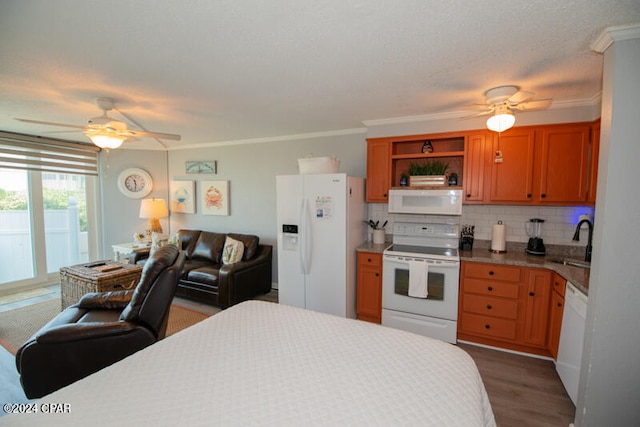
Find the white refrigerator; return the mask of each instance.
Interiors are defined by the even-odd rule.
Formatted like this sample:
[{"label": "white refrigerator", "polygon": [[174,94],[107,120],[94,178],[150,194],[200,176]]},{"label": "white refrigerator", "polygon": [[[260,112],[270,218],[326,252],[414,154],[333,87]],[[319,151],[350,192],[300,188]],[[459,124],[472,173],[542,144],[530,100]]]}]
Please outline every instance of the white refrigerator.
[{"label": "white refrigerator", "polygon": [[364,189],[364,179],[352,177],[342,174],[319,174],[315,175],[295,175],[277,176],[277,223],[278,231],[277,254],[279,303],[350,318],[356,318],[356,247],[366,240]]}]

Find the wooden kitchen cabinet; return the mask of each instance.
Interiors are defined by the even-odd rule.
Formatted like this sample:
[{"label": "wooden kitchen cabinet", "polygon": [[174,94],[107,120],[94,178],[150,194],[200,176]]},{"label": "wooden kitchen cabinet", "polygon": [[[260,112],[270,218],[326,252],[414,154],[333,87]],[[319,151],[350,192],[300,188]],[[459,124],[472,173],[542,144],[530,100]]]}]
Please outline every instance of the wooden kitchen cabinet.
[{"label": "wooden kitchen cabinet", "polygon": [[506,265],[463,261],[461,267],[458,330],[458,339],[513,350],[548,356],[547,342],[549,321],[549,308],[551,288],[551,272],[547,270]]},{"label": "wooden kitchen cabinet", "polygon": [[534,162],[535,130],[531,128],[512,128],[493,138],[493,149],[489,154],[490,158],[489,179],[489,191],[485,198],[487,203],[503,203],[526,204],[533,202],[533,184]]},{"label": "wooden kitchen cabinet", "polygon": [[378,253],[362,252],[358,252],[357,257],[357,299],[356,308],[358,319],[380,324],[381,323],[382,297],[382,254]]},{"label": "wooden kitchen cabinet", "polygon": [[554,359],[557,359],[558,348],[562,323],[564,307],[564,295],[566,287],[566,279],[556,273],[552,273],[552,288],[549,313],[549,324],[548,349]]},{"label": "wooden kitchen cabinet", "polygon": [[527,268],[528,277],[527,290],[523,297],[525,302],[524,325],[524,330],[522,338],[522,342],[527,345],[537,346],[543,348],[547,348],[548,316],[551,287],[551,271],[543,269],[537,269]]},{"label": "wooden kitchen cabinet", "polygon": [[591,137],[589,155],[589,172],[588,179],[587,202],[591,204],[595,204],[596,198],[599,153],[600,141],[600,119],[591,126]]},{"label": "wooden kitchen cabinet", "polygon": [[[458,185],[463,187],[463,204],[555,205],[560,206],[595,204],[600,129],[597,121],[590,123],[576,123],[515,127],[501,133],[497,133],[484,130],[377,138],[367,139],[367,165],[366,202],[388,203],[388,189],[400,186],[400,176],[408,170],[410,162],[421,162],[437,159],[450,164],[447,174],[455,171],[458,175]],[[432,143],[433,153],[422,153],[422,146],[427,139]]]},{"label": "wooden kitchen cabinet", "polygon": [[486,152],[492,148],[492,136],[487,132],[478,133],[467,135],[465,140],[464,157],[464,178],[463,185],[463,203],[469,204],[476,203],[482,203],[484,200],[484,179],[486,167],[485,166],[488,156]]},{"label": "wooden kitchen cabinet", "polygon": [[385,139],[381,140],[368,140],[367,145],[366,199],[367,202],[375,202],[388,203],[388,192],[391,185],[391,168],[390,149],[391,145],[390,141]]},{"label": "wooden kitchen cabinet", "polygon": [[544,126],[539,132],[537,170],[535,178],[537,187],[533,198],[540,203],[584,203],[587,199],[587,183],[589,172],[588,158],[590,135],[590,124],[563,125]]},{"label": "wooden kitchen cabinet", "polygon": [[513,341],[517,339],[521,271],[520,267],[470,262],[461,262],[461,284],[459,304],[458,339],[463,339],[469,341],[476,341],[483,338],[509,341]]}]

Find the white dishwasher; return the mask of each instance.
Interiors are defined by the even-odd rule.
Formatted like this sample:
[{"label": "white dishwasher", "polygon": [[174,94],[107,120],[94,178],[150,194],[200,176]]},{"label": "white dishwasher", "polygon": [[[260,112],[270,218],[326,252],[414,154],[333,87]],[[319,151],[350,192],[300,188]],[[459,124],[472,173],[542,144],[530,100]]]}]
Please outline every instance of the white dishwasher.
[{"label": "white dishwasher", "polygon": [[566,390],[574,404],[576,405],[585,331],[585,322],[588,297],[580,291],[571,283],[567,281],[564,304],[564,308],[558,352],[556,364],[556,369]]}]

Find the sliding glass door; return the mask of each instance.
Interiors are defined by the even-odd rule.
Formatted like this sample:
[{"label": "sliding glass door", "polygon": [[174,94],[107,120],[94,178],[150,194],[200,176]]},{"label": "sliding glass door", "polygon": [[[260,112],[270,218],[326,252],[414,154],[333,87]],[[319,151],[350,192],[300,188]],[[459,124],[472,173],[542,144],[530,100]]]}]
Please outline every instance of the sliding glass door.
[{"label": "sliding glass door", "polygon": [[5,169],[0,168],[0,286],[4,288],[17,286],[27,287],[31,284],[38,285],[57,282],[60,267],[88,261],[96,250],[96,221],[95,190],[97,177],[93,176],[74,174]]},{"label": "sliding glass door", "polygon": [[0,284],[28,279],[32,279],[35,275],[32,255],[33,251],[32,238],[32,223],[30,215],[28,171],[19,170],[0,170]]}]

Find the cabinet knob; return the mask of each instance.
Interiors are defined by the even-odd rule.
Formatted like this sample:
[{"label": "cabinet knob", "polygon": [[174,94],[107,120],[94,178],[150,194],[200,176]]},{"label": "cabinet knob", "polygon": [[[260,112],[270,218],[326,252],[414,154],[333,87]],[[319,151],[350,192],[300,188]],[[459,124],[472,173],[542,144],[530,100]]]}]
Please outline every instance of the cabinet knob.
[{"label": "cabinet knob", "polygon": [[388,196],[387,192],[386,194],[385,192],[383,195],[384,198],[387,198]]},{"label": "cabinet knob", "polygon": [[535,292],[529,292],[529,296],[533,296],[531,297],[535,296]]},{"label": "cabinet knob", "polygon": [[558,307],[562,307],[562,303],[558,302],[557,305]]},{"label": "cabinet knob", "polygon": [[492,309],[492,305],[488,304],[487,307],[488,310],[491,310]]},{"label": "cabinet knob", "polygon": [[527,193],[527,198],[531,198],[532,196],[532,194],[531,193]]},{"label": "cabinet knob", "polygon": [[469,198],[471,197],[471,194],[467,193],[469,194],[466,194],[466,197]]},{"label": "cabinet knob", "polygon": [[489,271],[489,273],[488,274],[492,276],[495,274],[494,271]]},{"label": "cabinet knob", "polygon": [[492,291],[493,290],[492,286],[489,286],[487,287],[488,291]]},{"label": "cabinet knob", "polygon": [[379,277],[380,274],[376,272],[375,275],[377,277]]},{"label": "cabinet knob", "polygon": [[371,263],[373,261],[371,260],[373,259],[369,258],[368,257],[367,262]]},{"label": "cabinet knob", "polygon": [[490,329],[491,326],[489,324],[485,324],[485,329]]},{"label": "cabinet knob", "polygon": [[546,198],[546,194],[544,193],[542,193],[541,196],[541,198]]}]

